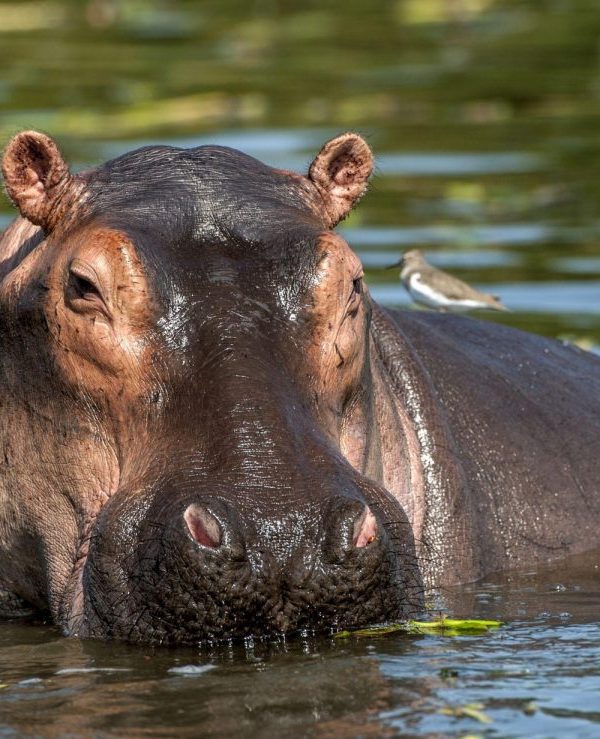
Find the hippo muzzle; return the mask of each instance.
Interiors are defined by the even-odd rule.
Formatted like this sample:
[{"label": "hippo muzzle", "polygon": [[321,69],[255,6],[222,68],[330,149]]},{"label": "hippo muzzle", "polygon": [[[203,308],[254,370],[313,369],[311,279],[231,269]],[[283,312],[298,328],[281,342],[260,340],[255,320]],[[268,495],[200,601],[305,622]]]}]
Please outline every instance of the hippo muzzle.
[{"label": "hippo muzzle", "polygon": [[137,641],[179,644],[248,636],[266,636],[303,630],[348,628],[388,619],[406,618],[419,607],[421,590],[407,521],[390,523],[383,496],[373,488],[369,491],[370,507],[356,488],[350,495],[324,496],[321,500],[311,499],[302,507],[263,513],[260,508],[236,507],[226,497],[197,493],[191,496],[176,495],[165,490],[133,500],[117,497],[106,505],[97,522],[83,576],[83,614],[71,624],[72,631],[82,636],[109,637]]}]

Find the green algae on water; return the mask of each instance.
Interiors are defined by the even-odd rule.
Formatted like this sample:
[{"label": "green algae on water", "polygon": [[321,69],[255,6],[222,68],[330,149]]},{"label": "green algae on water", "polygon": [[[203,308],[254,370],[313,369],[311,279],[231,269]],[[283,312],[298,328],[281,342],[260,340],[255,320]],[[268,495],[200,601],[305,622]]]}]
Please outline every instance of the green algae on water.
[{"label": "green algae on water", "polygon": [[379,637],[400,632],[411,634],[437,634],[445,636],[474,635],[481,635],[498,628],[502,625],[502,621],[474,619],[453,619],[443,617],[428,621],[420,621],[412,620],[402,623],[395,623],[355,630],[341,631],[333,636],[337,639],[353,637],[359,638],[370,637]]},{"label": "green algae on water", "polygon": [[468,704],[455,706],[447,706],[439,709],[438,713],[451,716],[458,718],[470,718],[485,724],[491,723],[492,719],[485,713],[483,704],[479,703],[472,703]]}]

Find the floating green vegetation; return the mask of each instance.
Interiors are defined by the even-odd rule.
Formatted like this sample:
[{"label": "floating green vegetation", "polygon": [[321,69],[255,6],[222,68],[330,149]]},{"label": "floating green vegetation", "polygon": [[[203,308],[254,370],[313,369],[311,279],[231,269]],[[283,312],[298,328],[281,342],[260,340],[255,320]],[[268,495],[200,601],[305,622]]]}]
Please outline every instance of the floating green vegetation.
[{"label": "floating green vegetation", "polygon": [[493,721],[484,711],[484,705],[480,703],[472,703],[458,706],[448,706],[441,708],[438,712],[445,715],[453,716],[457,718],[470,718],[485,724],[489,724]]},{"label": "floating green vegetation", "polygon": [[442,617],[429,621],[420,621],[412,620],[402,623],[395,623],[355,630],[347,630],[337,633],[334,638],[339,639],[354,637],[358,638],[373,637],[380,637],[399,632],[411,634],[439,634],[445,636],[476,635],[484,634],[501,626],[503,622],[492,620],[468,619],[454,619]]}]

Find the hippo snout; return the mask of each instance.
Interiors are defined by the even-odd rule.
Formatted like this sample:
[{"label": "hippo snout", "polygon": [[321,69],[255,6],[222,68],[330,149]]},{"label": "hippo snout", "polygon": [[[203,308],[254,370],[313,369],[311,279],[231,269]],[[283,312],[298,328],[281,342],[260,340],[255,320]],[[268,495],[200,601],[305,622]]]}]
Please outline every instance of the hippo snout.
[{"label": "hippo snout", "polygon": [[213,495],[178,500],[175,494],[161,494],[148,507],[138,498],[138,511],[124,513],[122,500],[112,511],[110,503],[105,507],[92,540],[83,578],[84,616],[77,632],[82,635],[161,643],[196,643],[207,640],[288,633],[301,629],[345,628],[404,616],[419,602],[420,586],[413,561],[398,541],[399,535],[386,525],[384,512],[375,510],[361,498],[334,495],[322,501],[293,506],[271,506],[269,513]]}]

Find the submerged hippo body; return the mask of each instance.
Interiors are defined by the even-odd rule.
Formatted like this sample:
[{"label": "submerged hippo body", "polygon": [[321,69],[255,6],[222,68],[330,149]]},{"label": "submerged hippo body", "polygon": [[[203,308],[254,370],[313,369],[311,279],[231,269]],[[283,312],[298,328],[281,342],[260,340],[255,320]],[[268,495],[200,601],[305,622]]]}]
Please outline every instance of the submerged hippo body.
[{"label": "submerged hippo body", "polygon": [[2,162],[7,192],[22,213],[0,240],[0,602],[6,616],[26,606],[48,612],[67,634],[170,643],[347,626],[407,616],[421,609],[423,585],[467,581],[493,570],[585,549],[598,544],[600,459],[600,361],[587,353],[511,329],[454,316],[385,311],[372,302],[363,283],[361,264],[344,240],[331,230],[364,192],[372,167],[371,153],[362,138],[348,133],[325,144],[305,177],[273,169],[237,151],[221,147],[145,147],[80,175],[71,175],[52,139],[27,131],[11,141]]}]

